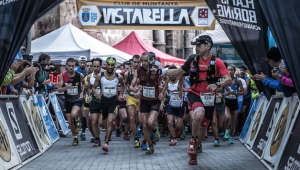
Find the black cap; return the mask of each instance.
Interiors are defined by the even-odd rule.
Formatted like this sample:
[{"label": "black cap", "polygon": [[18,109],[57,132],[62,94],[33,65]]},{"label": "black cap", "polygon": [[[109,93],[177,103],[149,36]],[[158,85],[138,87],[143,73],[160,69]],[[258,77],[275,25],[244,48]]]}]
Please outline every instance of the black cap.
[{"label": "black cap", "polygon": [[193,45],[206,44],[211,44],[211,46],[213,46],[213,42],[211,37],[207,35],[204,35],[200,36],[190,43]]}]

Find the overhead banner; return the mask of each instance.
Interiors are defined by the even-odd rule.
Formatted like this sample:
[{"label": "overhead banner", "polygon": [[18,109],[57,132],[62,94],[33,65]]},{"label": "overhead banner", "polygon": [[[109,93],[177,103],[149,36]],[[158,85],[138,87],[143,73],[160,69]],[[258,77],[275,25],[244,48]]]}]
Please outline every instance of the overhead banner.
[{"label": "overhead banner", "polygon": [[[228,37],[240,56],[248,67],[252,74],[259,74],[262,72],[267,76],[271,77],[269,69],[266,65],[267,65],[266,59],[267,57],[266,53],[268,49],[268,35],[267,37],[268,28],[258,0],[205,0],[217,20],[218,21]],[[274,91],[262,86],[261,82],[258,82],[258,88],[263,89],[268,99],[270,99],[271,95],[276,93]]]},{"label": "overhead banner", "polygon": [[56,142],[59,138],[59,135],[53,121],[50,113],[48,108],[46,104],[43,96],[41,95],[37,95],[38,102],[39,108],[40,113],[43,119],[43,121],[47,129],[47,133],[50,138],[51,143],[52,143]]},{"label": "overhead banner", "polygon": [[15,144],[17,150],[22,162],[39,152],[39,149],[36,142],[27,120],[24,110],[20,107],[19,103],[19,99],[17,97],[3,98],[6,96],[2,96],[0,99],[0,106],[1,110],[11,134]]},{"label": "overhead banner", "polygon": [[214,17],[204,0],[192,1],[144,1],[140,0],[124,1],[102,0],[77,0],[78,19],[84,29],[119,29],[142,30],[213,30],[215,25]]},{"label": "overhead banner", "polygon": [[21,163],[19,156],[16,149],[15,144],[10,133],[10,131],[6,123],[6,121],[4,117],[3,118],[3,113],[1,109],[0,110],[0,169],[3,170],[12,168],[16,166]]},{"label": "overhead banner", "polygon": [[264,118],[260,125],[261,126],[260,129],[257,134],[256,138],[254,139],[253,140],[252,150],[257,154],[257,156],[261,157],[263,153],[266,146],[268,140],[271,135],[273,125],[276,120],[277,115],[278,113],[283,99],[282,96],[272,96],[271,100],[268,105],[267,108],[267,110]]},{"label": "overhead banner", "polygon": [[260,101],[261,101],[257,106],[255,113],[252,119],[253,119],[249,127],[249,129],[246,136],[247,136],[246,145],[247,143],[248,147],[252,148],[254,142],[258,132],[259,132],[261,124],[264,119],[268,102],[267,98],[264,95],[260,97]]},{"label": "overhead banner", "polygon": [[272,164],[272,167],[274,167],[278,161],[279,161],[286,144],[285,140],[289,135],[289,129],[291,125],[294,120],[294,117],[297,116],[298,108],[299,104],[299,100],[295,101],[292,101],[292,97],[288,97],[283,99],[280,109],[275,122],[274,123],[272,130],[271,135],[266,145],[266,148],[263,155],[263,159]]},{"label": "overhead banner", "polygon": [[49,95],[52,106],[54,111],[56,115],[56,118],[58,121],[63,134],[66,135],[70,130],[68,128],[67,124],[63,115],[63,113],[57,99],[55,94],[51,94]]},{"label": "overhead banner", "polygon": [[29,100],[27,100],[26,96],[19,96],[20,102],[26,114],[27,119],[32,130],[38,145],[41,152],[45,152],[51,145],[50,139],[49,138],[46,133],[46,129],[42,119],[38,111],[38,102],[36,98],[34,100],[33,96],[30,96]]}]

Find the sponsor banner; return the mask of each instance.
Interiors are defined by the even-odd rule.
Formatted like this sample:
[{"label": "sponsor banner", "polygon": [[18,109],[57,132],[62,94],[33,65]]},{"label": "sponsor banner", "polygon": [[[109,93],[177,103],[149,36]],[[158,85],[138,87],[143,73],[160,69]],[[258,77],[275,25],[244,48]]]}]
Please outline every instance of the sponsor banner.
[{"label": "sponsor banner", "polygon": [[19,100],[17,97],[3,98],[7,96],[1,96],[0,101],[0,106],[4,117],[11,134],[13,140],[20,158],[23,163],[26,159],[27,159],[36,154],[39,153],[39,149],[36,142],[30,127],[27,120],[25,113],[22,107],[21,108],[19,104]]},{"label": "sponsor banner", "polygon": [[65,119],[62,111],[59,104],[55,94],[51,94],[49,95],[52,106],[56,115],[56,117],[58,121],[63,134],[65,135],[71,130],[69,130]]},{"label": "sponsor banner", "polygon": [[204,0],[192,1],[144,1],[138,0],[124,1],[102,0],[77,0],[78,19],[84,29],[126,29],[135,30],[133,29],[142,30],[210,30],[214,30],[215,23],[214,16],[207,5]]},{"label": "sponsor banner", "polygon": [[252,119],[253,119],[248,131],[247,136],[246,144],[247,144],[251,149],[254,142],[258,132],[259,132],[260,128],[261,125],[263,121],[265,116],[266,110],[268,104],[268,100],[267,100],[266,96],[262,95],[260,98],[260,102],[257,106],[256,110]]},{"label": "sponsor banner", "polygon": [[242,131],[239,138],[241,139],[239,140],[243,143],[247,142],[246,141],[247,136],[246,136],[250,125],[253,119],[251,118],[253,118],[255,113],[256,113],[256,109],[257,105],[260,101],[259,100],[261,99],[255,99],[253,102],[247,118],[242,130]]},{"label": "sponsor banner", "polygon": [[283,152],[278,156],[279,158],[276,163],[276,165],[274,169],[285,169],[287,170],[300,169],[300,123],[299,109],[300,111],[299,103],[299,99],[297,95],[292,96],[292,120],[290,125],[288,134],[284,141],[283,145],[286,148],[282,148]]},{"label": "sponsor banner", "polygon": [[285,139],[290,135],[288,134],[292,121],[293,121],[297,110],[299,111],[298,108],[299,104],[299,100],[295,101],[297,102],[292,102],[292,97],[288,97],[290,98],[284,98],[283,100],[275,122],[272,129],[271,135],[267,143],[266,148],[263,155],[263,159],[270,163],[274,166],[275,165],[277,161],[279,161],[283,151],[285,148]]},{"label": "sponsor banner", "polygon": [[37,95],[38,102],[39,108],[39,110],[44,122],[47,129],[47,133],[50,138],[51,143],[53,143],[57,141],[59,139],[59,135],[52,119],[51,115],[47,106],[44,99],[43,95]]},{"label": "sponsor banner", "polygon": [[[268,38],[267,33],[268,29],[267,24],[259,3],[258,0],[205,0],[207,4],[213,13],[216,19],[220,24],[224,31],[242,59],[252,73],[259,73],[263,72],[267,76],[271,77],[269,67],[266,67],[266,62],[261,62],[266,60],[266,52],[268,49]],[[264,93],[269,100],[273,93],[274,95],[276,91],[265,87],[260,83],[258,83],[258,88],[264,90]]]},{"label": "sponsor banner", "polygon": [[223,62],[227,62],[230,65],[240,66],[241,65],[245,65],[245,64],[242,59],[237,52],[233,45],[229,44],[214,44],[211,50],[211,54],[216,55],[217,55],[218,50],[220,51],[219,56],[219,60],[220,58]]},{"label": "sponsor banner", "polygon": [[272,96],[271,101],[269,102],[265,116],[260,124],[260,129],[257,134],[257,137],[252,140],[252,145],[251,147],[254,152],[260,157],[261,157],[264,151],[268,140],[272,133],[272,128],[276,119],[278,112],[279,114],[281,104],[283,99],[282,96]]},{"label": "sponsor banner", "polygon": [[0,169],[2,170],[9,169],[18,165],[22,162],[21,161],[16,149],[15,144],[10,133],[10,131],[6,123],[6,121],[3,115],[2,109],[0,109]]},{"label": "sponsor banner", "polygon": [[38,102],[36,98],[37,97],[30,96],[28,100],[27,100],[26,96],[19,96],[20,102],[26,114],[26,116],[35,138],[37,142],[39,148],[41,152],[45,152],[51,145],[50,139],[49,138],[46,133],[46,129],[42,119],[39,113],[38,106]]}]

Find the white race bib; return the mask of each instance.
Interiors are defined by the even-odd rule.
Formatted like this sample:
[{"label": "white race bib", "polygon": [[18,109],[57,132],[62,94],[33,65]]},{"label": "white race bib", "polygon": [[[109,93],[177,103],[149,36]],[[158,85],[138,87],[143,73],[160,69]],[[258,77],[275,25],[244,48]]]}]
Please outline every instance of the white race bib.
[{"label": "white race bib", "polygon": [[[227,96],[224,98],[231,99],[236,99],[237,97],[235,94],[231,94]],[[236,90],[233,91],[238,92]]]},{"label": "white race bib", "polygon": [[155,98],[155,87],[149,87],[143,86],[143,96],[149,98]]},{"label": "white race bib", "polygon": [[101,88],[99,87],[98,88],[97,86],[96,91],[99,95],[101,92]]},{"label": "white race bib", "polygon": [[[222,98],[216,98],[216,103],[221,103]],[[221,93],[218,93],[217,96],[221,95]]]},{"label": "white race bib", "polygon": [[200,97],[205,107],[206,106],[214,106],[215,98],[215,93],[202,93],[201,92]]},{"label": "white race bib", "polygon": [[71,88],[69,89],[67,89],[67,94],[70,95],[78,95],[78,87],[76,86],[71,86]]},{"label": "white race bib", "polygon": [[104,96],[109,98],[114,96],[118,93],[117,92],[116,86],[106,86],[104,87],[103,88],[103,94]]},{"label": "white race bib", "polygon": [[177,92],[171,92],[170,97],[170,105],[174,107],[181,107],[182,105],[182,100],[179,96],[179,93]]}]

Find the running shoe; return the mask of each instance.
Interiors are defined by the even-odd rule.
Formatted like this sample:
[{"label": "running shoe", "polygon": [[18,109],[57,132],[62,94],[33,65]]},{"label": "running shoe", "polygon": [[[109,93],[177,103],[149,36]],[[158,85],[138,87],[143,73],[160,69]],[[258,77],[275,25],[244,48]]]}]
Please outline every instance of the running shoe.
[{"label": "running shoe", "polygon": [[102,148],[103,151],[108,152],[108,144],[106,142]]},{"label": "running shoe", "polygon": [[82,132],[80,136],[81,140],[85,141],[86,139],[84,132],[83,134]]},{"label": "running shoe", "polygon": [[146,141],[143,140],[141,146],[142,150],[147,150],[148,147],[147,146]]},{"label": "running shoe", "polygon": [[140,146],[140,144],[139,140],[135,140],[134,144],[135,142],[134,148],[139,148]]},{"label": "running shoe", "polygon": [[177,145],[177,140],[176,139],[172,139],[169,144],[169,146],[173,146]]},{"label": "running shoe", "polygon": [[116,130],[116,136],[119,137],[121,136],[121,130],[119,126]]},{"label": "running shoe", "polygon": [[124,133],[124,140],[130,140],[129,135],[128,137],[128,133]]},{"label": "running shoe", "polygon": [[184,140],[186,138],[185,131],[181,131],[180,136],[180,140]]},{"label": "running shoe", "polygon": [[155,133],[153,133],[153,140],[155,143],[159,141],[160,137],[159,130],[157,126],[157,129]]},{"label": "running shoe", "polygon": [[220,144],[219,140],[215,140],[214,145],[216,147],[220,146]]},{"label": "running shoe", "polygon": [[228,140],[230,137],[230,130],[226,130],[224,137],[225,140]]},{"label": "running shoe", "polygon": [[152,147],[149,146],[147,149],[146,153],[144,154],[149,155],[150,155],[154,153],[154,149],[152,145]]},{"label": "running shoe", "polygon": [[191,139],[188,147],[188,151],[187,149],[188,154],[196,155],[197,154],[196,147],[196,142],[197,144],[196,140],[192,139]]},{"label": "running shoe", "polygon": [[197,155],[190,155],[190,157],[189,164],[192,165],[197,165]]},{"label": "running shoe", "polygon": [[101,146],[101,140],[99,139],[95,139],[95,141],[93,147],[96,147]]},{"label": "running shoe", "polygon": [[142,136],[142,132],[141,127],[142,126],[138,125],[136,132],[137,137],[140,138]]},{"label": "running shoe", "polygon": [[175,135],[178,139],[180,136],[180,130],[177,130],[176,128],[175,133]]},{"label": "running shoe", "polygon": [[72,145],[75,146],[79,145],[77,144],[79,143],[78,138],[74,138]]},{"label": "running shoe", "polygon": [[202,145],[201,142],[197,149],[197,153],[202,153],[204,151],[202,149]]},{"label": "running shoe", "polygon": [[95,143],[95,138],[93,137],[91,137],[90,143]]},{"label": "running shoe", "polygon": [[105,128],[101,128],[102,133],[103,132],[106,132],[106,129]]},{"label": "running shoe", "polygon": [[234,144],[235,143],[234,138],[235,137],[230,137],[229,139],[229,143],[232,144]]}]

